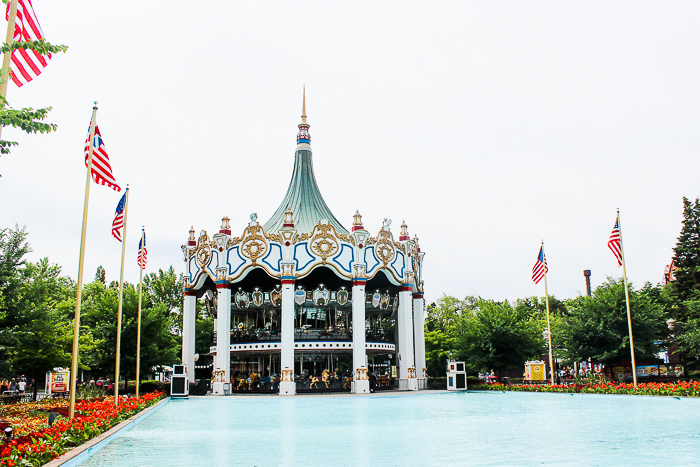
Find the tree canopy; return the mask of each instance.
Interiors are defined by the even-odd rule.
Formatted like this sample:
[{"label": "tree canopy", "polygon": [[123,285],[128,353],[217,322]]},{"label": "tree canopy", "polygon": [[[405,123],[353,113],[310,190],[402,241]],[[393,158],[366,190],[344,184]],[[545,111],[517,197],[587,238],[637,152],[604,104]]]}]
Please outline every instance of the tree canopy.
[{"label": "tree canopy", "polygon": [[[565,362],[584,361],[591,359],[596,362],[606,363],[630,361],[631,357],[625,294],[623,280],[610,279],[598,287],[592,297],[582,296],[567,301],[568,314],[566,319],[558,320],[552,328],[560,349],[560,355]],[[630,283],[630,303],[635,351],[635,357],[637,361],[656,359],[666,345],[666,338],[669,334],[667,315],[659,301],[655,299],[657,290],[648,283],[641,291],[635,291]]]}]

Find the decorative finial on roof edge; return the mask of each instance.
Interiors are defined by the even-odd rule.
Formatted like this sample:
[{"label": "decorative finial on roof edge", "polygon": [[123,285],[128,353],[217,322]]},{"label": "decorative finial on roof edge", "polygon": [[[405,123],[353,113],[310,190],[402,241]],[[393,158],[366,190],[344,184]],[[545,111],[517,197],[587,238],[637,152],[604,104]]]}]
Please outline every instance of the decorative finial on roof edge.
[{"label": "decorative finial on roof edge", "polygon": [[364,230],[362,219],[362,217],[358,210],[356,210],[356,214],[353,217],[353,225],[352,230],[353,232],[359,230]]},{"label": "decorative finial on roof edge", "polygon": [[283,226],[285,228],[294,228],[295,226],[293,218],[293,212],[290,206],[286,208]]},{"label": "decorative finial on roof edge", "polygon": [[304,84],[303,94],[303,98],[302,113],[301,117],[302,121],[298,126],[299,130],[297,137],[297,143],[299,144],[303,143],[310,144],[310,138],[309,129],[310,125],[307,123],[307,119],[305,105],[305,86]]},{"label": "decorative finial on roof edge", "polygon": [[406,241],[410,240],[410,237],[408,233],[406,221],[404,220],[401,226],[401,231],[399,239],[399,241]]},{"label": "decorative finial on roof edge", "polygon": [[193,225],[189,231],[189,236],[187,245],[189,246],[193,246],[196,245],[195,232]]}]

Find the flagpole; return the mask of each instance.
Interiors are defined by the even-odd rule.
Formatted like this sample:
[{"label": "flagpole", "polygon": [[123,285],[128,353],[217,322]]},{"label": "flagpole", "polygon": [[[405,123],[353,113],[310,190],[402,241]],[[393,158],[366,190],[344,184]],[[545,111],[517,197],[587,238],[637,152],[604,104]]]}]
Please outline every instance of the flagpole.
[{"label": "flagpole", "polygon": [[[142,280],[144,267],[139,263],[140,272],[139,293],[138,307],[137,336],[137,344],[136,367],[136,387],[135,394],[137,398],[139,397],[140,369],[140,342],[141,316]],[[141,249],[145,249],[145,241],[144,243],[145,232],[142,226]],[[140,249],[139,254],[139,260],[141,256]]]},{"label": "flagpole", "polygon": [[[545,297],[546,299],[546,312],[548,333],[549,355],[549,363],[551,371],[551,384],[554,385],[554,372],[555,370],[553,364],[552,337],[552,332],[550,322],[550,312],[548,296],[547,285],[547,270],[545,267],[544,274]],[[542,250],[543,248],[543,240],[542,242]]]},{"label": "flagpole", "polygon": [[119,405],[119,387],[120,365],[120,350],[121,332],[122,318],[123,296],[123,282],[125,255],[126,235],[128,204],[128,200],[129,188],[127,183],[125,194],[124,217],[124,221],[122,233],[122,252],[121,267],[119,289],[118,317],[117,326],[116,351],[115,376],[116,382],[114,395],[115,401],[115,405]]},{"label": "flagpole", "polygon": [[79,334],[81,299],[83,275],[84,257],[89,195],[93,153],[93,142],[95,133],[96,123],[97,101],[95,101],[90,126],[90,134],[88,142],[88,161],[82,226],[77,285],[75,314],[74,325],[74,331],[72,355],[70,399],[69,408],[69,418],[74,419],[76,388],[76,382],[78,366],[79,342]]},{"label": "flagpole", "polygon": [[[10,50],[3,54],[2,77],[5,81],[0,86],[0,95],[3,99],[6,97],[7,85],[10,79],[10,62],[12,51]],[[9,46],[11,46],[13,42],[17,7],[18,0],[11,0],[6,39],[5,43]],[[0,109],[4,107],[4,102],[0,102]],[[0,124],[0,136],[2,131],[2,127]]]},{"label": "flagpole", "polygon": [[630,347],[633,379],[634,387],[637,388],[637,380],[635,356],[633,340],[633,335],[631,315],[629,295],[628,282],[626,272],[625,258],[622,237],[622,232],[620,218],[619,207],[617,213],[617,217],[618,229],[620,233],[620,247],[622,259],[623,274],[624,280],[627,316],[630,341]]}]

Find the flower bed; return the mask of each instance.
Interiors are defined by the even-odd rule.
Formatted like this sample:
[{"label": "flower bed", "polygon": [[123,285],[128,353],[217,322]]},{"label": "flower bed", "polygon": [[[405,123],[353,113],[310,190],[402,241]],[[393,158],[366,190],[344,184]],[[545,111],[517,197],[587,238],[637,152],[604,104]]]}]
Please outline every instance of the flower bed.
[{"label": "flower bed", "polygon": [[[4,429],[8,425],[14,429],[14,436],[11,442],[0,445],[0,467],[21,465],[40,466],[58,457],[67,451],[86,442],[155,403],[163,397],[164,392],[153,392],[138,398],[123,399],[119,406],[115,406],[113,397],[109,397],[86,401],[76,401],[74,420],[68,420],[69,409],[67,400],[46,400],[14,405],[0,406],[0,428]],[[51,412],[59,414],[52,428],[48,424],[48,417]]]},{"label": "flower bed", "polygon": [[536,392],[565,393],[623,394],[628,395],[651,395],[685,397],[700,397],[700,382],[691,380],[687,382],[665,383],[639,383],[635,389],[633,384],[623,384],[606,382],[583,384],[559,385],[506,385],[499,383],[474,385],[469,389],[479,390],[517,391]]}]

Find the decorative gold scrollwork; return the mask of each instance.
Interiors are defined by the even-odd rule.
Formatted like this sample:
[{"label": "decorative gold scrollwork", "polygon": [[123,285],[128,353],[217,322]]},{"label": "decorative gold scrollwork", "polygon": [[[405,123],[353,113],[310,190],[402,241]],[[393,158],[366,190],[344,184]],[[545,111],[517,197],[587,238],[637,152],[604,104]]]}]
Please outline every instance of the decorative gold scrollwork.
[{"label": "decorative gold scrollwork", "polygon": [[375,253],[378,258],[383,262],[385,266],[394,258],[395,254],[395,244],[393,240],[393,237],[390,231],[382,229],[379,233],[375,248]]},{"label": "decorative gold scrollwork", "polygon": [[225,379],[225,371],[223,370],[216,370],[212,372],[212,378],[213,382],[226,382]]},{"label": "decorative gold scrollwork", "polygon": [[314,232],[317,232],[311,240],[311,250],[316,254],[321,257],[323,262],[326,262],[327,258],[337,253],[339,249],[339,243],[335,234],[335,230],[331,224],[321,224],[320,222],[314,227]]},{"label": "decorative gold scrollwork", "polygon": [[368,378],[368,373],[367,375],[368,370],[365,368],[357,368],[356,371],[356,380],[367,380]]},{"label": "decorative gold scrollwork", "polygon": [[196,255],[196,259],[199,266],[203,269],[207,266],[211,257],[211,247],[207,233],[204,231],[202,231],[197,243]]},{"label": "decorative gold scrollwork", "polygon": [[423,367],[425,368],[422,368],[422,374],[424,379],[427,379],[428,377],[428,375],[427,368]]},{"label": "decorative gold scrollwork", "polygon": [[293,380],[293,370],[288,369],[285,369],[281,370],[281,381],[285,381],[292,382]]},{"label": "decorative gold scrollwork", "polygon": [[420,261],[417,243],[413,242],[409,253],[411,258],[413,270],[416,273],[420,272],[419,271],[420,265]]},{"label": "decorative gold scrollwork", "polygon": [[336,231],[337,238],[342,241],[349,243],[354,246],[355,245],[355,241],[354,237],[345,234],[339,233]]},{"label": "decorative gold scrollwork", "polygon": [[282,240],[282,239],[279,234],[273,234],[275,233],[268,234],[263,231],[263,233],[266,239],[272,242],[283,243]]},{"label": "decorative gold scrollwork", "polygon": [[414,281],[415,275],[414,273],[410,271],[406,271],[404,275],[405,277],[404,276],[405,283],[410,284],[412,285]]},{"label": "decorative gold scrollwork", "polygon": [[294,268],[295,264],[293,263],[281,263],[281,275],[284,276],[293,276],[295,275]]},{"label": "decorative gold scrollwork", "polygon": [[366,269],[366,264],[356,264],[352,266],[354,267],[354,273],[353,277],[356,278],[367,278]]},{"label": "decorative gold scrollwork", "polygon": [[241,246],[241,251],[242,255],[250,259],[255,264],[257,260],[266,254],[269,248],[268,244],[263,234],[262,227],[259,225],[252,225],[248,227],[247,226]]}]

